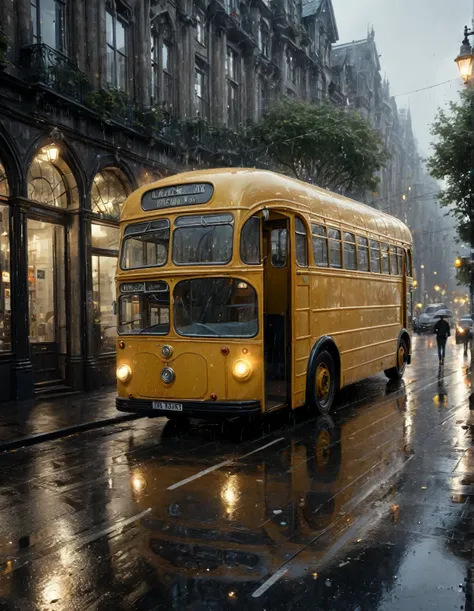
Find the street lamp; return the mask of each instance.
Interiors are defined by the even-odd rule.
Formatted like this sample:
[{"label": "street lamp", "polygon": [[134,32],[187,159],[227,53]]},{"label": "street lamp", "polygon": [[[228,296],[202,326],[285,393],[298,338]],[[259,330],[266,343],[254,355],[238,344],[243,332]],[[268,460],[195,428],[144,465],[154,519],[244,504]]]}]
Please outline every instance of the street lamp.
[{"label": "street lamp", "polygon": [[467,26],[465,26],[464,33],[464,37],[459,54],[455,60],[457,64],[460,75],[464,82],[467,83],[471,78],[473,71],[473,50],[468,37],[474,35],[474,31],[469,31]]}]

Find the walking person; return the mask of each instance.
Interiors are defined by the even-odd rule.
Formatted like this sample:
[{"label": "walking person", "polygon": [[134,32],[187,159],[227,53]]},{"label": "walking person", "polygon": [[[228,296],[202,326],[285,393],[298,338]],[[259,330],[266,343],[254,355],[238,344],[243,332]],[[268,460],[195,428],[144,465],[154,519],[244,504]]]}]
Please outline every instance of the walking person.
[{"label": "walking person", "polygon": [[436,324],[434,328],[434,332],[436,333],[438,350],[438,354],[440,365],[444,365],[445,354],[447,339],[451,335],[450,331],[450,327],[449,323],[445,320],[445,316],[441,315],[439,320]]}]

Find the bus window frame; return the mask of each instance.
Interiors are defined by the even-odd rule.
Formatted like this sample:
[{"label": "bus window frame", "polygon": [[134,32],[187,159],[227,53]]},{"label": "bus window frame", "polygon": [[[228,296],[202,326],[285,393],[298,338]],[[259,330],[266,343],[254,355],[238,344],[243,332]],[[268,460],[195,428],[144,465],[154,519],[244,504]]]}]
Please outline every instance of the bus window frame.
[{"label": "bus window frame", "polygon": [[[381,273],[384,275],[390,275],[390,271],[391,267],[390,262],[390,246],[388,242],[382,242],[381,240],[380,244],[381,266]],[[388,271],[385,271],[384,266],[384,259],[385,261],[386,260],[388,267]],[[384,253],[385,251],[387,255],[386,258],[385,260],[384,257]]]},{"label": "bus window frame", "polygon": [[[350,271],[358,271],[357,243],[356,234],[351,231],[344,230],[342,235],[343,239],[343,269]],[[353,247],[354,257],[354,267],[346,267],[346,244]],[[346,236],[351,236],[353,239],[353,241],[346,240]]]},{"label": "bus window frame", "polygon": [[[170,254],[172,247],[172,237],[173,235],[171,223],[169,218],[165,218],[154,221],[131,223],[125,227],[121,241],[121,247],[118,253],[119,262],[120,269],[127,272],[138,270],[154,268],[161,268],[167,266],[170,260]],[[166,259],[164,263],[158,264],[148,265],[133,267],[124,267],[123,262],[125,254],[125,246],[128,240],[147,234],[156,233],[168,229],[168,245]],[[143,231],[133,231],[133,227],[141,225],[146,225],[146,227],[151,227],[156,222],[163,222],[163,227],[146,229]],[[166,221],[167,227],[165,224]]]},{"label": "bus window frame", "polygon": [[[305,220],[298,215],[294,215],[294,227],[295,245],[294,249],[295,257],[295,261],[298,267],[303,268],[309,268],[309,259],[308,236],[308,229]],[[298,236],[304,237],[305,257],[305,262],[304,264],[299,261],[298,252]],[[297,223],[301,223],[302,230],[298,230]]]},{"label": "bus window frame", "polygon": [[[343,269],[343,265],[342,238],[341,229],[334,227],[327,227],[328,243],[328,252],[329,268],[334,269]],[[331,260],[331,242],[339,242],[339,248],[340,264],[338,265],[333,264]],[[336,232],[339,234],[339,238],[329,236],[331,232]]]},{"label": "bus window frame", "polygon": [[[381,241],[377,238],[369,238],[369,250],[370,268],[370,272],[376,274],[382,274],[381,253]],[[378,251],[378,269],[376,270],[373,269],[372,260],[372,251]],[[375,242],[379,247],[375,248],[371,245]]]},{"label": "bus window frame", "polygon": [[[314,265],[321,268],[325,269],[330,267],[329,262],[329,249],[327,227],[319,223],[311,223],[311,232],[312,242],[311,240],[312,248]],[[325,244],[326,264],[320,263],[316,260],[314,245],[314,240],[319,240]],[[319,235],[318,233],[315,233],[314,228],[318,227],[323,230],[324,234]]]},{"label": "bus window frame", "polygon": [[[362,273],[369,273],[371,268],[370,251],[369,240],[367,236],[356,235],[357,260],[357,270]],[[366,251],[367,257],[367,269],[361,269],[360,265],[361,263],[361,259],[359,256],[359,248]],[[365,243],[361,243],[361,241],[365,241]]]},{"label": "bus window frame", "polygon": [[[236,236],[236,220],[234,214],[226,212],[216,211],[216,212],[196,214],[181,214],[174,218],[172,226],[171,255],[171,260],[174,266],[179,267],[185,267],[189,266],[193,267],[218,266],[226,266],[231,264],[234,259],[234,244]],[[232,235],[230,256],[229,259],[224,262],[207,261],[205,262],[191,262],[177,263],[174,254],[174,249],[175,233],[178,230],[195,226],[199,228],[199,225],[190,225],[176,226],[177,221],[183,218],[214,216],[224,216],[227,215],[232,217],[232,221],[216,223],[209,226],[226,226],[228,225],[232,227]]]},{"label": "bus window frame", "polygon": [[[239,253],[240,261],[245,265],[257,266],[262,264],[262,225],[263,227],[262,219],[259,213],[256,213],[246,218],[241,224],[238,238],[239,242]],[[245,261],[242,255],[242,236],[244,229],[249,222],[254,219],[258,219],[259,229],[258,233],[259,235],[259,243],[258,247],[259,251],[259,259],[258,263],[254,262]]]}]

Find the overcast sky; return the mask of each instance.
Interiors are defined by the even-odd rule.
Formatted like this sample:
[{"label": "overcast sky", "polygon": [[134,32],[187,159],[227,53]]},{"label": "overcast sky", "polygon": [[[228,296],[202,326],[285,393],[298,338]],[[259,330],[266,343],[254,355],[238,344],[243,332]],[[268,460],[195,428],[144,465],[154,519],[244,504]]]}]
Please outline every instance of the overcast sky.
[{"label": "overcast sky", "polygon": [[[332,0],[339,30],[339,43],[365,38],[369,26],[373,25],[382,68],[382,75],[386,75],[391,85],[391,93],[397,96],[396,100],[399,108],[410,106],[412,114],[415,134],[419,143],[420,153],[424,156],[428,155],[431,138],[429,130],[437,109],[451,99],[455,100],[461,87],[454,59],[460,50],[464,25],[471,25],[474,0]],[[398,96],[402,94],[450,80],[447,84],[422,92]]]}]

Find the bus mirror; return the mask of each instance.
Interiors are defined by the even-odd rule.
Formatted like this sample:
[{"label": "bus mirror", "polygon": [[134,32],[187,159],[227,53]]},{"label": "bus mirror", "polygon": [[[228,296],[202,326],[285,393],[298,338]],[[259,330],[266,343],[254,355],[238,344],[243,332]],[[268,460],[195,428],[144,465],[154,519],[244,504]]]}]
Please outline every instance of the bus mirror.
[{"label": "bus mirror", "polygon": [[117,315],[118,311],[117,313],[117,301],[114,300],[112,304],[113,311],[113,315]]},{"label": "bus mirror", "polygon": [[262,211],[262,217],[265,223],[266,222],[269,220],[269,210],[266,208],[265,207]]}]

